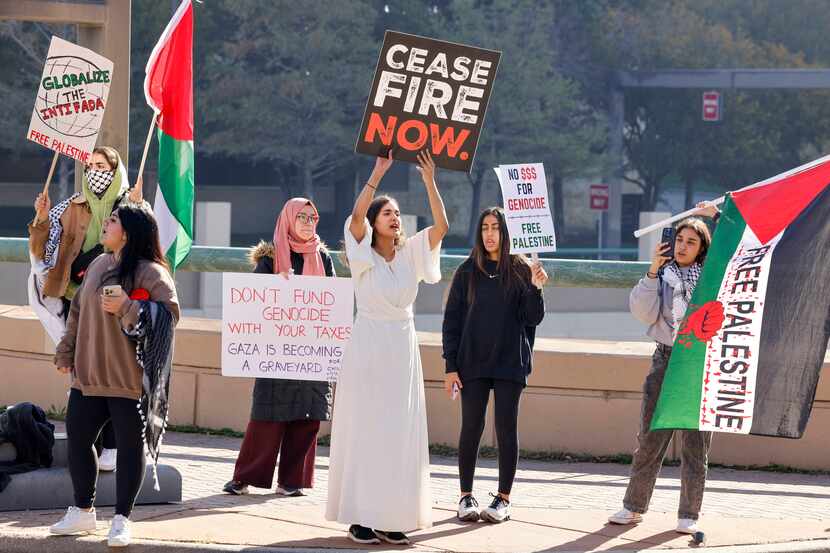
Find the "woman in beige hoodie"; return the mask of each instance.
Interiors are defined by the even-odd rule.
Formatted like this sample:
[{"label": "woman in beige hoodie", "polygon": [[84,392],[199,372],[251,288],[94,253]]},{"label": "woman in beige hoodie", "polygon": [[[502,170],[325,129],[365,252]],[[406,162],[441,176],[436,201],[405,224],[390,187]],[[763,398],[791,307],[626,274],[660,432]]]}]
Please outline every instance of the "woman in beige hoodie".
[{"label": "woman in beige hoodie", "polygon": [[109,536],[110,546],[126,546],[130,539],[128,518],[142,484],[146,465],[143,441],[144,422],[136,404],[142,397],[144,371],[136,358],[136,343],[125,334],[135,332],[142,304],[148,301],[160,304],[169,312],[174,324],[180,316],[174,281],[169,271],[159,243],[158,228],[152,213],[144,207],[130,205],[121,207],[103,222],[101,242],[110,253],[101,255],[90,264],[83,282],[72,301],[65,335],[56,348],[55,364],[60,372],[72,374],[72,385],[66,419],[69,464],[76,504],[70,507],[62,520],[51,527],[51,533],[63,535],[94,531],[96,527],[94,504],[97,461],[92,445],[105,424],[111,420],[115,431],[118,450],[116,478],[116,509]]}]

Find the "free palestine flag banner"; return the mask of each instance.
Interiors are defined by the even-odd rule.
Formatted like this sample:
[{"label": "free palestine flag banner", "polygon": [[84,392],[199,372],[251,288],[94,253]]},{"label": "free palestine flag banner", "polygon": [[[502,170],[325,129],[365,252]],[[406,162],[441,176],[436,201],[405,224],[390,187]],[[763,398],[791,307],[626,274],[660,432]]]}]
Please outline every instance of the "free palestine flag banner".
[{"label": "free palestine flag banner", "polygon": [[651,429],[686,429],[795,438],[801,437],[808,421],[830,333],[830,209],[830,160],[824,159],[728,196],[699,280],[675,342]]},{"label": "free palestine flag banner", "polygon": [[194,179],[193,61],[192,56],[193,34],[193,12],[191,0],[183,0],[153,50],[147,63],[144,87],[146,101],[158,116],[158,127],[157,134],[159,145],[158,176],[159,180],[154,209],[158,223],[162,248],[174,269],[183,261],[190,251],[193,235]]}]

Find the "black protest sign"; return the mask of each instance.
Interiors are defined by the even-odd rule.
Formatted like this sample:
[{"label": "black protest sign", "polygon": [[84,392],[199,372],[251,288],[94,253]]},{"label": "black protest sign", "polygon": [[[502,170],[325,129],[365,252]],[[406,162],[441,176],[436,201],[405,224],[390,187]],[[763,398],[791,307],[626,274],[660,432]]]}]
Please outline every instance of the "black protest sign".
[{"label": "black protest sign", "polygon": [[470,172],[501,55],[500,52],[391,31],[386,31],[356,146],[356,152],[375,156],[384,155],[391,148],[395,159],[416,163],[418,150],[429,149],[437,166],[447,169]]}]

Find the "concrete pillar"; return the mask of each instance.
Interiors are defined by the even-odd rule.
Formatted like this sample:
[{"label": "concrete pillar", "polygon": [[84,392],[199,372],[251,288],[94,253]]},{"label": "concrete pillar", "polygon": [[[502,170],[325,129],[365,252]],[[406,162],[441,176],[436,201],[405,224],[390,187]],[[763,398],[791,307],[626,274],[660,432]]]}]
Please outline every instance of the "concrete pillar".
[{"label": "concrete pillar", "polygon": [[[638,240],[638,260],[643,261],[650,261],[654,251],[661,237],[661,231],[658,230],[642,236]],[[671,217],[671,213],[667,212],[640,212],[639,219],[639,228],[643,228],[650,225],[665,219]]]},{"label": "concrete pillar", "polygon": [[[613,83],[609,91],[609,140],[608,163],[603,174],[603,181],[609,185],[609,208],[602,220],[602,243],[604,248],[619,248],[621,244],[622,185],[623,159],[624,101],[623,90],[618,84]],[[608,256],[615,259],[619,256]]]},{"label": "concrete pillar", "polygon": [[[106,4],[105,21],[103,25],[78,24],[78,41],[80,45],[91,49],[113,61],[114,65],[113,77],[106,110],[98,138],[98,145],[108,145],[117,149],[124,163],[129,167],[129,110],[130,76],[131,0],[108,0]],[[83,165],[76,163],[76,191],[80,190]],[[151,113],[148,107],[147,114],[147,122],[144,127],[149,124]]]},{"label": "concrete pillar", "polygon": [[401,219],[405,235],[408,237],[414,236],[418,232],[417,225],[417,215],[412,215],[402,214]]},{"label": "concrete pillar", "polygon": [[[197,202],[195,217],[195,244],[207,246],[230,246],[231,230],[231,202]],[[200,273],[199,282],[200,307],[206,317],[221,317],[222,299],[222,273]]]}]

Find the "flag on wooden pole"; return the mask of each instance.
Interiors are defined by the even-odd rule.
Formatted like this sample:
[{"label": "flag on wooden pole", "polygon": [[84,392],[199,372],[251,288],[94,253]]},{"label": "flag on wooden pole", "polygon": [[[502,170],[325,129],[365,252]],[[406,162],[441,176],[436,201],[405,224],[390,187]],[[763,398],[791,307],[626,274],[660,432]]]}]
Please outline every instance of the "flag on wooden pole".
[{"label": "flag on wooden pole", "polygon": [[191,248],[193,237],[194,179],[193,55],[193,9],[191,0],[183,0],[151,53],[147,65],[144,86],[146,101],[158,116],[157,134],[159,145],[158,176],[158,187],[155,198],[154,209],[159,226],[161,244],[174,270],[186,258]]}]

